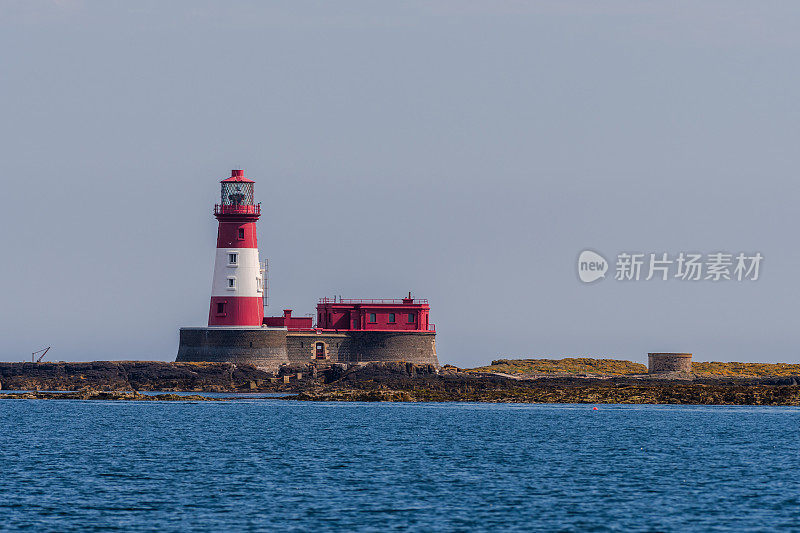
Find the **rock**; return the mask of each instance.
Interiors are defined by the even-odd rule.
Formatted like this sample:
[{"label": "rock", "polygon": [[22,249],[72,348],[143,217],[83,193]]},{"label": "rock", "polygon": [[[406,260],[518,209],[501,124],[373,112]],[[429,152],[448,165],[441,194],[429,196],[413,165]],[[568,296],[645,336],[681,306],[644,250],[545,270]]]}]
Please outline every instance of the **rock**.
[{"label": "rock", "polygon": [[22,390],[77,390],[85,385],[104,390],[194,390],[223,391],[248,390],[250,381],[266,383],[271,375],[250,365],[232,365],[228,363],[181,363],[150,361],[96,361],[85,363],[0,363],[0,380],[6,388]]}]

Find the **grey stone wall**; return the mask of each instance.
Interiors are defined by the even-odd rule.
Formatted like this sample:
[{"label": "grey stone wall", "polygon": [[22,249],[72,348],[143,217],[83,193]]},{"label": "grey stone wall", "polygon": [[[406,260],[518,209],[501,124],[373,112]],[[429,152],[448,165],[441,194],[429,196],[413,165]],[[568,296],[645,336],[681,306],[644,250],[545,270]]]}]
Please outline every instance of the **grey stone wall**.
[{"label": "grey stone wall", "polygon": [[692,353],[648,353],[648,372],[651,374],[674,372],[682,372],[689,373],[693,370],[691,365],[692,357]]},{"label": "grey stone wall", "polygon": [[288,363],[286,336],[287,331],[283,329],[251,328],[181,328],[177,362],[228,362],[253,365],[263,370],[274,371],[282,364]]},{"label": "grey stone wall", "polygon": [[274,371],[283,363],[307,363],[314,360],[317,342],[324,343],[326,357],[324,361],[335,363],[385,362],[400,361],[421,364],[427,363],[439,366],[435,345],[435,332],[388,332],[358,331],[318,334],[314,332],[288,332],[284,329],[254,328],[181,328],[177,362],[228,362],[253,365],[263,370]]},{"label": "grey stone wall", "polygon": [[351,358],[353,351],[353,343],[351,338],[347,333],[325,334],[320,334],[304,332],[289,332],[287,335],[287,351],[290,361],[297,363],[307,363],[314,360],[316,350],[315,346],[317,342],[323,342],[325,349],[326,357],[325,361],[330,362],[346,362]]},{"label": "grey stone wall", "polygon": [[287,337],[287,353],[292,362],[308,362],[313,360],[316,342],[325,343],[327,361],[345,363],[372,362],[388,362],[401,361],[421,364],[427,363],[439,366],[435,345],[435,332],[397,332],[351,331],[334,334],[320,334],[301,332],[288,332]]},{"label": "grey stone wall", "polygon": [[364,332],[358,331],[350,333],[356,348],[356,362],[376,361],[380,362],[401,361],[421,364],[428,363],[439,366],[435,345],[435,333],[431,332]]}]

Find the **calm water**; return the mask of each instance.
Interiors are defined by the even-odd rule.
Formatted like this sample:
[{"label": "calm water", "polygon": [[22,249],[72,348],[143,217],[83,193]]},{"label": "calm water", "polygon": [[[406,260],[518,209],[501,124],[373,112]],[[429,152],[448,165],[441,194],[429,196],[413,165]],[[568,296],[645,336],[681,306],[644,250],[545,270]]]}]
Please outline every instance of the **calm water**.
[{"label": "calm water", "polygon": [[244,399],[230,402],[108,402],[0,400],[0,528],[63,531],[91,530],[158,531],[192,530],[293,531],[409,530],[736,531],[800,530],[800,410],[795,408],[603,406],[596,412],[588,406],[444,404],[314,404],[289,401]]}]

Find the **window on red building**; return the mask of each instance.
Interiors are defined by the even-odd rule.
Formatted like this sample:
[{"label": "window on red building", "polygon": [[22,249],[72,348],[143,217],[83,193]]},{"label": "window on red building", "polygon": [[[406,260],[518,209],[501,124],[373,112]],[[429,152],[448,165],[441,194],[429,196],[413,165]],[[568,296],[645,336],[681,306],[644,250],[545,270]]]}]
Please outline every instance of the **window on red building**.
[{"label": "window on red building", "polygon": [[408,323],[411,324],[415,322],[415,314],[413,313],[408,313]]},{"label": "window on red building", "polygon": [[217,303],[217,314],[221,314],[220,315],[225,313],[225,303]]},{"label": "window on red building", "polygon": [[388,318],[388,322],[390,323],[394,323],[396,322],[395,317],[395,313],[389,313]]},{"label": "window on red building", "polygon": [[369,322],[371,323],[375,323],[377,322],[376,317],[376,313],[370,313],[369,318]]},{"label": "window on red building", "polygon": [[243,240],[245,237],[245,232],[244,228],[238,228],[238,238],[239,240]]}]

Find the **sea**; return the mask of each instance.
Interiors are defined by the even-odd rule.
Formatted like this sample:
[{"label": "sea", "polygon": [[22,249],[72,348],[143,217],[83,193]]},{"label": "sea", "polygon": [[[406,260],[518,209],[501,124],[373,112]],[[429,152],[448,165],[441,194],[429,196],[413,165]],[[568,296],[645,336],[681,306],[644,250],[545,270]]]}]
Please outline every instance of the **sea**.
[{"label": "sea", "polygon": [[791,407],[426,403],[316,403],[238,395],[226,402],[146,401],[0,400],[0,530],[57,531],[568,531],[800,531],[800,409]]}]

